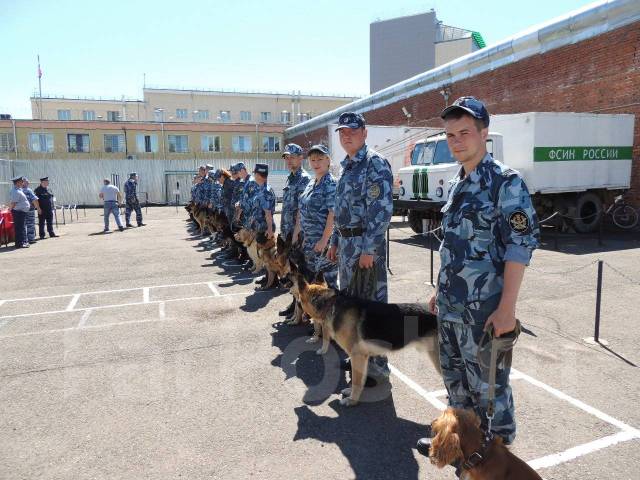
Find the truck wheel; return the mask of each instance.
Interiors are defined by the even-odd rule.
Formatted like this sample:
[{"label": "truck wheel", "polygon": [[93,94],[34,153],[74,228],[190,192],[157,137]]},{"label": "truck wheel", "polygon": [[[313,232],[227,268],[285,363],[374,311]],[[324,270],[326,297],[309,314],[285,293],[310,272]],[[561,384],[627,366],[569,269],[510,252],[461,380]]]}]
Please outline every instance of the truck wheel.
[{"label": "truck wheel", "polygon": [[415,233],[420,234],[423,232],[422,223],[422,217],[418,212],[410,210],[408,216],[408,220],[410,227]]},{"label": "truck wheel", "polygon": [[588,233],[596,231],[602,219],[603,211],[603,207],[602,202],[599,196],[592,192],[586,192],[580,195],[579,195],[576,201],[576,213],[574,218],[572,221],[575,230],[580,233]]}]

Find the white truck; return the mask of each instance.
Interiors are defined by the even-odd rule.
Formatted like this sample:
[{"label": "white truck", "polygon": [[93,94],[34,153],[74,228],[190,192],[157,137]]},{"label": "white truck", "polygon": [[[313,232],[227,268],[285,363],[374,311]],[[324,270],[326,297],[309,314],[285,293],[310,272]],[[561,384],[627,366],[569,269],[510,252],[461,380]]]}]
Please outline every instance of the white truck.
[{"label": "white truck", "polygon": [[[622,114],[560,113],[552,112],[531,112],[492,116],[486,150],[496,159],[519,171],[525,179],[539,218],[543,219],[557,212],[580,233],[596,231],[602,219],[603,205],[612,203],[615,197],[630,187],[634,123],[634,115]],[[422,232],[423,219],[438,219],[440,209],[448,197],[448,184],[460,168],[450,153],[444,132],[417,141],[412,149],[409,166],[399,169],[400,192],[394,207],[408,213],[411,228],[418,233]]]}]

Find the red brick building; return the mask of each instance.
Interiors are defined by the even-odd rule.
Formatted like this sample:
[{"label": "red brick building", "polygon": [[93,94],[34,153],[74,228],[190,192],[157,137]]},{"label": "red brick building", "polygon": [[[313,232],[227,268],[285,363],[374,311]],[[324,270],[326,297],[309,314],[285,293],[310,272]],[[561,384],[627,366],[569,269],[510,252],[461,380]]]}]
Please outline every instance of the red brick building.
[{"label": "red brick building", "polygon": [[304,146],[327,141],[327,124],[335,123],[340,112],[353,110],[363,113],[368,124],[375,125],[442,126],[439,114],[444,107],[447,93],[449,102],[462,95],[473,95],[485,102],[491,114],[502,114],[532,111],[552,111],[606,113],[630,113],[636,115],[631,184],[631,201],[640,207],[640,3],[636,0],[614,0],[567,15],[538,29],[532,29],[496,45],[480,50],[437,69],[429,71],[287,130],[284,139]]}]

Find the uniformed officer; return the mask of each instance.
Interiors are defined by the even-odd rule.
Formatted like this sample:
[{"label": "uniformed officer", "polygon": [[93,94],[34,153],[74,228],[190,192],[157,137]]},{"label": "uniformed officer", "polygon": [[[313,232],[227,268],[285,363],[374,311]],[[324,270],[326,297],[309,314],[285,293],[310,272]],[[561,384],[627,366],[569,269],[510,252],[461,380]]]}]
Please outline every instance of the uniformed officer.
[{"label": "uniformed officer", "polygon": [[[477,360],[479,344],[486,328],[491,325],[496,337],[512,331],[516,328],[516,301],[525,270],[539,241],[537,218],[526,186],[519,173],[492,158],[485,149],[490,117],[483,103],[472,97],[461,97],[442,112],[449,148],[461,167],[457,175],[451,180],[448,200],[443,209],[442,232],[443,238],[440,248],[441,265],[435,294],[430,300],[431,310],[437,309],[442,373],[451,407],[475,409],[486,429],[488,372],[483,372]],[[506,444],[512,443],[516,434],[513,398],[509,384],[510,354],[498,357],[495,397],[495,416],[492,423],[492,432],[501,437]]]},{"label": "uniformed officer", "polygon": [[209,208],[215,211],[218,211],[221,205],[222,186],[219,181],[221,175],[221,171],[218,169],[210,173],[210,177],[213,183],[212,182],[211,194],[209,200]]},{"label": "uniformed officer", "polygon": [[268,165],[264,164],[256,164],[254,171],[254,178],[258,186],[251,205],[251,217],[250,224],[251,230],[256,231],[258,240],[262,236],[262,243],[268,239],[273,238],[276,227],[274,219],[276,198],[273,189],[268,183]]},{"label": "uniformed officer", "polygon": [[54,195],[49,188],[49,181],[48,177],[40,178],[40,185],[35,189],[34,193],[38,198],[40,209],[38,217],[39,229],[39,236],[41,240],[45,238],[45,221],[49,237],[52,238],[57,237],[53,228],[53,223]]},{"label": "uniformed officer", "polygon": [[[334,227],[328,258],[333,261],[338,261],[339,271],[339,289],[356,296],[384,302],[388,302],[386,260],[386,248],[385,235],[391,219],[393,207],[392,200],[392,174],[389,162],[366,144],[367,132],[364,117],[358,113],[346,112],[339,116],[337,129],[341,144],[347,155],[341,162],[342,172],[337,184],[336,191]],[[369,363],[368,384],[378,380],[388,378],[390,372],[385,357],[371,357]],[[357,271],[368,282],[352,282]],[[348,362],[343,362],[342,367],[346,369],[350,367]]]},{"label": "uniformed officer", "polygon": [[308,152],[309,165],[315,174],[315,178],[309,182],[300,196],[299,201],[299,210],[293,236],[294,240],[298,238],[299,232],[303,231],[303,242],[302,246],[307,266],[315,273],[322,272],[325,280],[331,288],[337,288],[337,265],[326,258],[325,254],[333,231],[336,184],[336,180],[329,172],[331,161],[328,148],[324,145],[313,145]]},{"label": "uniformed officer", "polygon": [[38,241],[36,239],[35,216],[36,209],[41,215],[41,210],[39,204],[39,200],[32,189],[29,186],[28,178],[23,177],[23,185],[22,190],[26,196],[30,203],[30,208],[26,216],[27,237],[29,244],[34,244]]},{"label": "uniformed officer", "polygon": [[[294,143],[286,144],[282,155],[290,172],[283,190],[280,231],[283,238],[286,239],[293,233],[299,208],[299,198],[310,180],[310,176],[302,167],[302,163],[304,159],[303,150],[300,146]],[[295,307],[295,299],[293,299],[289,306],[279,312],[279,315],[291,315]]]},{"label": "uniformed officer", "polygon": [[234,165],[234,169],[237,173],[237,178],[234,186],[234,190],[232,196],[232,203],[234,210],[234,223],[237,225],[241,225],[240,217],[241,213],[241,205],[240,205],[246,182],[250,177],[247,173],[246,167],[243,162],[239,162]]},{"label": "uniformed officer", "polygon": [[13,186],[10,192],[10,208],[12,215],[14,227],[14,232],[15,248],[29,248],[29,243],[27,237],[26,216],[30,209],[30,203],[22,189],[24,178],[25,177],[19,176],[12,179]]},{"label": "uniformed officer", "polygon": [[138,176],[136,172],[129,173],[129,179],[124,183],[125,197],[125,219],[126,227],[134,227],[130,222],[131,218],[131,214],[135,209],[137,226],[140,227],[145,226],[142,219],[142,214],[137,194]]}]

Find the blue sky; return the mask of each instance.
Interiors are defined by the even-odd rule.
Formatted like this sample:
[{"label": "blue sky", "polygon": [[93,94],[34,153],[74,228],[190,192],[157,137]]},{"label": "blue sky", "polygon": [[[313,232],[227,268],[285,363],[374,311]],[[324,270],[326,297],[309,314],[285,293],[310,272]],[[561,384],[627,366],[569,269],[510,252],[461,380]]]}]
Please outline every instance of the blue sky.
[{"label": "blue sky", "polygon": [[469,1],[461,0],[355,0],[351,1],[235,0],[100,0],[0,0],[0,44],[4,46],[0,68],[0,113],[10,113],[16,118],[31,118],[29,98],[38,88],[36,54],[41,56],[43,94],[113,98],[122,96],[141,98],[144,72],[148,86],[195,88],[218,88],[285,92],[295,90],[316,93],[367,94],[369,85],[369,24],[374,21],[436,9],[437,17],[446,24],[479,31],[490,45],[527,28],[592,3],[584,0],[540,0],[523,2],[510,0]]}]

